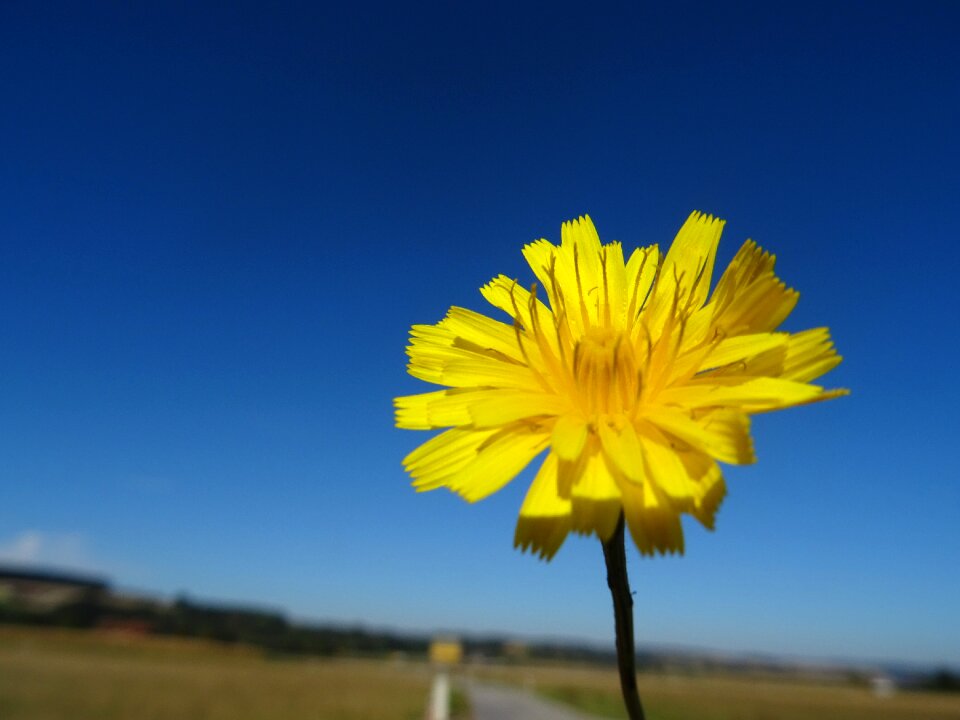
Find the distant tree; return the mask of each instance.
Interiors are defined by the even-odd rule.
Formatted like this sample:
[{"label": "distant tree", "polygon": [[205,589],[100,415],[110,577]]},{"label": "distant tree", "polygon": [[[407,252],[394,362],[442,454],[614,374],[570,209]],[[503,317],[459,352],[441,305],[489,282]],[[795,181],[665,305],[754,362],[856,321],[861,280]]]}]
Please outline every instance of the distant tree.
[{"label": "distant tree", "polygon": [[952,672],[946,668],[942,668],[931,675],[923,685],[925,689],[941,692],[960,692],[960,676]]},{"label": "distant tree", "polygon": [[93,593],[87,593],[78,599],[60,606],[49,612],[48,620],[51,624],[76,628],[91,628],[96,626],[102,614],[102,607],[98,595]]}]

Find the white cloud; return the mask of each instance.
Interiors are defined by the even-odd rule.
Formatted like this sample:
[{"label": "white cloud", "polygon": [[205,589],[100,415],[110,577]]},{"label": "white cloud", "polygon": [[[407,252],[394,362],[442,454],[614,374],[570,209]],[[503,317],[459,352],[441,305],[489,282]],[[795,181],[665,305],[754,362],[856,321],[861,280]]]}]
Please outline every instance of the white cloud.
[{"label": "white cloud", "polygon": [[52,533],[35,530],[26,530],[7,540],[0,539],[0,563],[90,571],[101,570],[90,554],[86,538],[80,533]]}]

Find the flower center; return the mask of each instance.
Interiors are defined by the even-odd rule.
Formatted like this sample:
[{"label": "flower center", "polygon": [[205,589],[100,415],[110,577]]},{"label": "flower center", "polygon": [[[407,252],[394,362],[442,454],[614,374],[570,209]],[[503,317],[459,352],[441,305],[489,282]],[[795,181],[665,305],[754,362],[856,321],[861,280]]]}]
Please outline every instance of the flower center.
[{"label": "flower center", "polygon": [[598,415],[625,413],[634,404],[638,393],[638,375],[631,344],[627,337],[608,328],[592,328],[576,343],[573,361],[573,379],[581,410],[592,420],[596,420]]}]

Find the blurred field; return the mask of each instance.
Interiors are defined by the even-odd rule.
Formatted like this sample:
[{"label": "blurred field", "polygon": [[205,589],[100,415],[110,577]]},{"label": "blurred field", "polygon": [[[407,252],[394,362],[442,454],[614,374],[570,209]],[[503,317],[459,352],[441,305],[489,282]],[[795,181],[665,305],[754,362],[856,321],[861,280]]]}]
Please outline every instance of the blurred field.
[{"label": "blurred field", "polygon": [[424,664],[357,660],[270,660],[253,650],[178,639],[138,638],[104,634],[0,626],[0,719],[5,720],[357,720],[421,720],[429,691],[430,673]]},{"label": "blurred field", "polygon": [[[686,676],[646,674],[640,676],[640,688],[648,720],[825,720],[937,720],[960,719],[960,695],[901,692],[886,698],[875,697],[869,689],[843,685],[818,684],[761,678]],[[624,718],[616,669],[548,667],[504,667],[475,670],[476,677],[522,685],[547,697],[564,702],[601,717]]]},{"label": "blurred field", "polygon": [[[0,626],[0,720],[421,720],[432,675],[424,663],[342,659],[328,660],[273,660],[255,650],[180,639],[147,638],[97,633]],[[650,720],[933,720],[960,719],[960,696],[902,692],[888,698],[876,698],[868,689],[757,678],[651,675],[640,675],[641,690]],[[624,718],[615,670],[585,667],[529,666],[475,666],[465,672],[478,679],[518,684],[602,717]]]}]

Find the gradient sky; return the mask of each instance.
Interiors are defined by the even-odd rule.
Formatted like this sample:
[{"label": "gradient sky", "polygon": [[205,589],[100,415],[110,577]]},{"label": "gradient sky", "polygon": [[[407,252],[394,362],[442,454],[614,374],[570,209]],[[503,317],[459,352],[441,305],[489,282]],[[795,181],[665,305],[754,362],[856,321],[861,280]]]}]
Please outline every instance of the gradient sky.
[{"label": "gradient sky", "polygon": [[529,474],[473,507],[445,491],[414,494],[399,460],[429,435],[393,429],[391,397],[432,389],[404,374],[408,326],[436,322],[452,304],[484,310],[478,288],[499,272],[531,282],[519,248],[539,236],[558,241],[561,221],[589,212],[606,240],[666,245],[693,208],[728,219],[719,259],[724,265],[747,236],[777,254],[779,274],[802,294],[788,330],[829,324],[845,361],[824,383],[853,389],[848,398],[755,419],[758,465],[727,470],[729,494],[713,534],[687,522],[687,556],[646,560],[629,549],[639,642],[792,654],[960,663],[960,487],[957,474],[957,288],[960,128],[960,5],[950,2],[640,4],[530,7],[513,2],[361,5],[75,4],[4,2],[0,15],[0,559],[105,573],[123,588],[282,608],[295,617],[412,630],[440,628],[612,641],[612,620],[598,541],[573,537],[549,565],[512,549],[513,527]]}]

